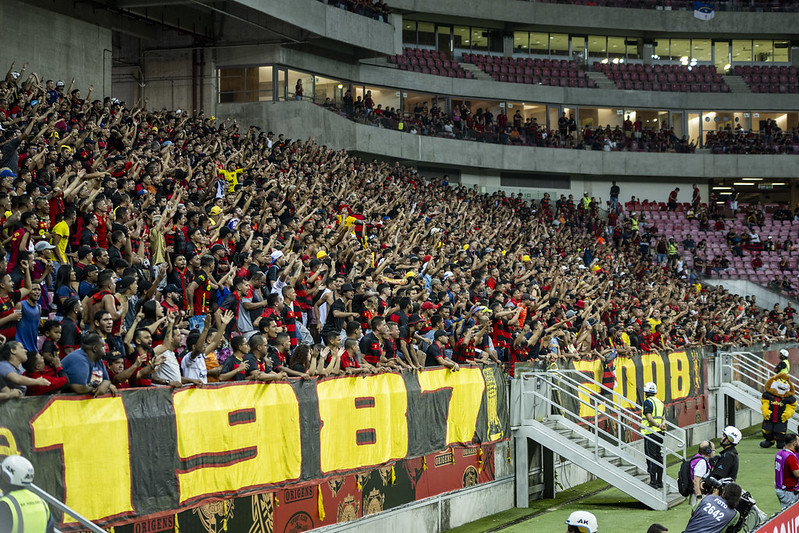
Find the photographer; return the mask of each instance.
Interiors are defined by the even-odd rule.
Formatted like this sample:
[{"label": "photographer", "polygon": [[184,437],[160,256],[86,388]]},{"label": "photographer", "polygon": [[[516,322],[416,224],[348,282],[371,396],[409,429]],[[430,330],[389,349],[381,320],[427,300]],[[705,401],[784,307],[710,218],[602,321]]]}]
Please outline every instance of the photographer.
[{"label": "photographer", "polygon": [[799,500],[799,492],[797,492],[799,481],[799,462],[796,456],[796,452],[799,447],[799,437],[795,434],[790,433],[785,436],[785,441],[783,449],[777,452],[775,460],[775,488],[776,494],[780,502],[782,512]]},{"label": "photographer", "polygon": [[724,533],[730,524],[735,524],[739,515],[737,508],[742,493],[741,487],[734,482],[730,482],[722,486],[716,479],[709,478],[710,485],[715,487],[712,492],[706,496],[695,505],[690,519],[683,533]]},{"label": "photographer", "polygon": [[730,478],[736,481],[739,467],[739,459],[736,445],[741,442],[742,435],[739,429],[733,426],[728,426],[723,429],[720,444],[723,449],[715,462],[709,476],[718,479]]}]

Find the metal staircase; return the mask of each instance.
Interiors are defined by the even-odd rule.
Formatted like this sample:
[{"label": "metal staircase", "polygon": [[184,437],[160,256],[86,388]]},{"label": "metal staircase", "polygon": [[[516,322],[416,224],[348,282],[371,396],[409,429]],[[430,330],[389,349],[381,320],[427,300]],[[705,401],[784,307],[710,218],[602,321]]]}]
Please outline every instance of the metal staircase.
[{"label": "metal staircase", "polygon": [[[666,510],[686,499],[678,493],[676,480],[664,475],[664,488],[656,489],[649,485],[643,443],[639,425],[641,406],[594,381],[579,372],[566,370],[524,373],[513,381],[511,418],[516,446],[517,487],[516,492],[517,507],[528,507],[528,465],[526,439],[533,440],[548,450],[577,465],[655,510]],[[663,447],[664,456],[660,464],[665,467],[666,459],[671,456],[682,460],[685,456],[686,435],[683,429],[669,423]],[[602,427],[608,419],[614,422],[609,426],[616,429],[611,433]],[[569,409],[566,405],[577,405],[576,412]],[[581,405],[584,412],[588,417],[579,415]]]},{"label": "metal staircase", "polygon": [[[729,407],[725,397],[738,402],[750,409],[761,413],[761,396],[765,388],[766,381],[774,375],[772,367],[760,357],[750,352],[720,352],[716,359],[717,369],[716,376],[719,398],[716,402],[718,433],[721,432],[725,419],[725,414]],[[788,431],[795,433],[799,430],[799,415],[795,414],[788,422]],[[799,395],[799,380],[790,375],[791,382]]]}]

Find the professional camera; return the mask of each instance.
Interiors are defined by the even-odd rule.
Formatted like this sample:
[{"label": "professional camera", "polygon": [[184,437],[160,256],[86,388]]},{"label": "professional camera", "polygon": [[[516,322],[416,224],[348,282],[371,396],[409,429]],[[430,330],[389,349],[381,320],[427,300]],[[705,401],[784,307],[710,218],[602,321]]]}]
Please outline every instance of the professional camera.
[{"label": "professional camera", "polygon": [[[737,533],[741,531],[754,531],[758,525],[764,523],[767,517],[756,505],[756,501],[748,491],[743,490],[738,504],[736,509],[740,515],[736,523],[730,524],[726,530],[727,533]],[[708,477],[703,480],[703,493],[710,494],[717,491],[718,495],[722,493],[727,484],[733,482],[733,478],[727,478],[717,479],[712,477]]]},{"label": "professional camera", "polygon": [[702,490],[704,494],[710,494],[717,490],[720,495],[722,493],[725,486],[729,483],[733,481],[732,478],[726,478],[718,479],[711,477],[707,477],[703,479],[703,483]]}]

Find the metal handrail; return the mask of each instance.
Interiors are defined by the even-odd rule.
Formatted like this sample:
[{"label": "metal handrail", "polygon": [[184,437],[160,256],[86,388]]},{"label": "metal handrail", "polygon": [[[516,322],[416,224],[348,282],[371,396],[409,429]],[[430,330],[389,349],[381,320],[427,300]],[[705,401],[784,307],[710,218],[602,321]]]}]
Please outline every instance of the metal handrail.
[{"label": "metal handrail", "polygon": [[[758,384],[764,385],[769,379],[775,375],[773,370],[758,356],[750,352],[720,352],[719,356],[722,362],[722,367],[727,367],[734,373],[743,374],[742,369],[747,371],[749,377],[759,378]],[[789,375],[789,379],[796,389],[799,390],[799,379]],[[732,363],[737,363],[737,367]]]},{"label": "metal handrail", "polygon": [[38,496],[51,506],[56,508],[66,514],[68,514],[87,529],[95,533],[106,533],[106,531],[98,526],[88,519],[84,517],[39,487],[33,484],[25,487],[26,488]]},{"label": "metal handrail", "polygon": [[[608,406],[611,413],[616,413],[633,422],[636,426],[640,426],[638,417],[630,414],[628,409],[616,406],[601,396],[597,396],[595,392],[588,388],[583,384],[568,378],[577,389],[581,388],[587,393],[586,395],[595,400],[597,406],[601,405],[605,407],[605,412],[608,413]],[[593,410],[595,414],[600,410],[580,398],[579,394],[575,394],[557,384],[550,383],[550,385],[574,398],[582,404]],[[630,430],[632,432],[642,437],[645,435],[642,432],[626,422],[619,420],[619,424]],[[554,403],[556,407],[566,410],[569,414],[582,419],[579,414],[570,412],[559,404]],[[680,438],[670,435],[673,438],[684,448],[685,444],[685,438]],[[684,435],[686,431],[678,426],[676,430]],[[674,455],[680,455],[670,448],[666,447]],[[607,433],[607,432],[597,426],[597,430]],[[547,403],[553,403],[552,399],[547,399]],[[623,443],[619,442],[620,446]],[[539,393],[540,396],[544,396]]]},{"label": "metal handrail", "polygon": [[[587,376],[583,373],[577,370],[561,369],[556,370],[550,370],[549,372],[563,375],[568,374],[578,374],[583,381],[582,382],[569,378],[572,382],[576,382],[583,387],[587,383],[599,387],[600,391],[600,398],[602,392],[607,392],[614,396],[617,400],[622,400],[632,405],[636,409],[625,409],[629,411],[631,410],[643,412],[643,406],[623,395],[595,380]],[[685,430],[677,424],[664,420],[667,427],[667,431],[671,430],[680,433],[685,434]],[[679,442],[683,449],[687,444],[687,438],[680,439],[673,436],[670,432],[670,436]],[[586,389],[592,393],[596,392]]]},{"label": "metal handrail", "polygon": [[[598,458],[599,439],[598,439],[600,432],[608,434],[600,428],[598,423],[599,403],[594,395],[589,395],[593,402],[587,402],[580,398],[579,394],[575,394],[565,388],[550,381],[550,386],[564,393],[573,398],[579,403],[594,410],[594,424],[591,426],[594,430],[594,455]],[[546,396],[536,391],[532,391],[533,394],[541,399],[549,405],[563,410],[570,415],[578,419],[585,421],[586,419],[582,417],[577,413],[570,411],[560,404]],[[631,426],[624,424],[629,429],[643,437],[643,434]],[[665,468],[666,462],[664,457],[663,461],[653,461]],[[546,375],[551,378],[552,374]],[[522,375],[523,383],[525,378]],[[602,405],[607,405],[604,401]]]},{"label": "metal handrail", "polygon": [[[631,416],[626,409],[616,406],[603,397],[597,395],[580,383],[570,377],[563,375],[565,379],[571,382],[577,390],[581,388],[588,392],[590,402],[586,402],[580,396],[565,388],[549,379],[550,386],[564,393],[594,411],[594,420],[592,428],[594,429],[594,456],[598,458],[600,434],[605,434],[612,438],[617,438],[599,427],[599,406],[603,405],[607,414],[608,408],[619,415],[618,423],[644,439],[644,434],[631,425],[623,421],[621,417],[629,419]],[[682,439],[675,437],[682,445],[682,453],[672,449],[663,442],[662,449],[666,452],[661,461],[655,460],[652,461],[665,469],[667,465],[666,457],[671,454],[679,459],[685,459],[685,431],[681,428],[677,428],[682,435]],[[556,402],[547,396],[533,389],[531,393],[549,405],[563,410],[570,415],[578,419],[586,421],[580,415],[569,410],[564,406]],[[523,404],[526,391],[525,384],[532,376],[537,379],[552,378],[554,372],[532,372],[521,375]],[[665,500],[667,494],[668,486],[664,484],[662,491]],[[619,437],[619,448],[623,447]]]}]

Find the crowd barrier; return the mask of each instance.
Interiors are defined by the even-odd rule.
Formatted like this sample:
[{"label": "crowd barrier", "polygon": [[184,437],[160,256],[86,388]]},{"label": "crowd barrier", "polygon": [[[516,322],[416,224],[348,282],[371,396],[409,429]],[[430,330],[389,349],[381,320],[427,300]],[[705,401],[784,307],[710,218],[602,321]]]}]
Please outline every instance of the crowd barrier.
[{"label": "crowd barrier", "polygon": [[[185,531],[298,531],[351,519],[452,490],[493,480],[494,443],[509,439],[507,391],[500,368],[429,369],[418,373],[396,373],[267,384],[245,383],[178,389],[124,390],[119,397],[58,396],[29,398],[0,404],[0,455],[21,453],[33,461],[38,485],[99,525],[120,531],[151,532],[181,528]],[[62,530],[80,529],[69,516],[61,517]]]}]

